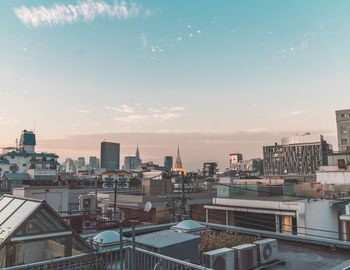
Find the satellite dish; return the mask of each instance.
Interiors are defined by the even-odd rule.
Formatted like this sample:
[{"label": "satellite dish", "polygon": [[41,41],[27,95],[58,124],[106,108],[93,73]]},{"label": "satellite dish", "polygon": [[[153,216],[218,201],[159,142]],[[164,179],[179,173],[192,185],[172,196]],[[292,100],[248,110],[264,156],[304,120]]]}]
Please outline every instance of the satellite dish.
[{"label": "satellite dish", "polygon": [[145,212],[149,212],[152,208],[152,203],[149,201],[145,203],[144,210]]}]

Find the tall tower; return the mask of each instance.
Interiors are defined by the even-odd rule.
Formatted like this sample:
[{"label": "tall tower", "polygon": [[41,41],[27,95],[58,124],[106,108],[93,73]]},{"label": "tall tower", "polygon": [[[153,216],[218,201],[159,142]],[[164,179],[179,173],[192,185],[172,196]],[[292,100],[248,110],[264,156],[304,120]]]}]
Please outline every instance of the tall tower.
[{"label": "tall tower", "polygon": [[138,145],[137,144],[136,155],[135,153],[137,166],[142,163],[142,159],[141,161],[140,156]]},{"label": "tall tower", "polygon": [[179,150],[179,145],[178,148],[176,160],[175,165],[175,169],[182,169],[182,163]]}]

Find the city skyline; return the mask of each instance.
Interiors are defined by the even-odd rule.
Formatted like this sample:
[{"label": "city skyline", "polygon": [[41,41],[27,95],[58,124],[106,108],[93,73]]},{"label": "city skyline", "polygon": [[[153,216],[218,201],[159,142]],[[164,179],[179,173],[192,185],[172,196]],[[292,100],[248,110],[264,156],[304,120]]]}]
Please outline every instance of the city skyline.
[{"label": "city skyline", "polygon": [[[39,139],[38,149],[57,152],[62,158],[69,157],[67,146],[69,138],[85,139],[86,134],[91,137],[90,143],[98,145],[97,138],[112,137],[113,141],[119,142],[118,134],[139,137],[140,133],[149,138],[132,141],[122,138],[122,156],[134,154],[132,145],[140,144],[142,155],[161,164],[164,155],[176,155],[176,145],[180,144],[185,167],[200,168],[202,162],[215,161],[228,165],[228,153],[237,150],[249,158],[261,155],[262,145],[274,143],[279,137],[306,131],[323,133],[336,150],[336,136],[335,110],[347,109],[350,96],[347,62],[350,51],[348,34],[350,30],[347,11],[350,6],[349,1],[337,1],[336,5],[329,1],[233,1],[205,2],[200,5],[183,1],[160,3],[153,1],[116,2],[111,0],[69,1],[31,1],[18,0],[0,2],[0,24],[9,26],[0,28],[0,40],[2,47],[0,54],[0,103],[3,109],[0,114],[1,146],[13,145],[21,130],[35,128]],[[76,156],[98,155],[97,147],[77,148]],[[169,146],[160,144],[152,150],[152,137],[166,136]],[[199,145],[193,138],[197,133],[201,139]],[[200,152],[194,154],[189,151],[202,148]],[[166,147],[161,152],[158,147]],[[259,137],[265,138],[257,142]]]}]

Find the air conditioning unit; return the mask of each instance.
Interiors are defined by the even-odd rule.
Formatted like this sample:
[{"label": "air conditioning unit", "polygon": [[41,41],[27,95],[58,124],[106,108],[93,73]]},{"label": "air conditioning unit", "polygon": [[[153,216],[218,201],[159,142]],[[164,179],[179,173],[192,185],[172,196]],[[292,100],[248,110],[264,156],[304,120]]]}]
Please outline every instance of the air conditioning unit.
[{"label": "air conditioning unit", "polygon": [[258,261],[262,264],[268,263],[277,259],[278,253],[278,243],[276,239],[273,239],[269,238],[267,239],[261,240],[254,242],[258,249]]},{"label": "air conditioning unit", "polygon": [[236,246],[232,248],[234,250],[234,254],[235,270],[248,270],[257,267],[257,246],[253,244],[243,244],[245,245]]},{"label": "air conditioning unit", "polygon": [[205,267],[211,268],[215,270],[234,270],[234,252],[232,249],[228,248],[222,248],[220,249],[219,249],[203,253],[203,260]]}]

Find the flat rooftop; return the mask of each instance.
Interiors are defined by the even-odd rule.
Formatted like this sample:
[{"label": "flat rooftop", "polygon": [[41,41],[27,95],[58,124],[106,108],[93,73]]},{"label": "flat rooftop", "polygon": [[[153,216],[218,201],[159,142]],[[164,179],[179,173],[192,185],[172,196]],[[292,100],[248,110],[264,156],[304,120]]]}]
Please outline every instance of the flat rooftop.
[{"label": "flat rooftop", "polygon": [[341,264],[346,261],[350,258],[350,251],[332,251],[330,247],[324,247],[308,245],[299,244],[278,240],[279,254],[279,258],[286,261],[286,265],[278,265],[268,268],[273,270],[281,269],[285,270],[288,269],[292,270],[299,269],[297,270],[308,269],[329,270]]}]

